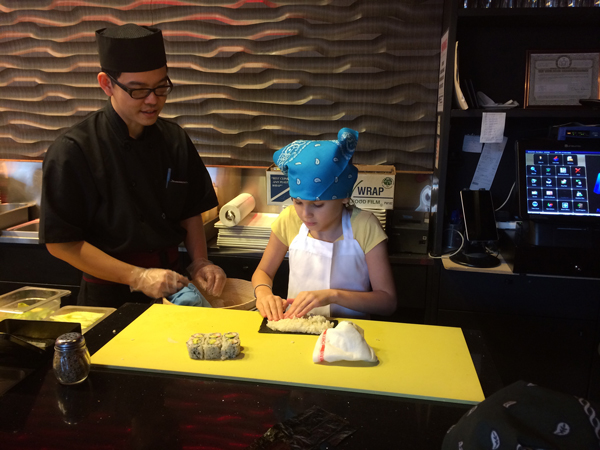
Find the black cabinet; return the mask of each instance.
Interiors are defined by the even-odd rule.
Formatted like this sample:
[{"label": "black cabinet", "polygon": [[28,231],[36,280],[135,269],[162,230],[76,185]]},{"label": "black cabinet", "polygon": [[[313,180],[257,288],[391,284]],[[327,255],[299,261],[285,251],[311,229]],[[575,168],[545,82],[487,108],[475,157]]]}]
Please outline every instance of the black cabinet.
[{"label": "black cabinet", "polygon": [[43,284],[69,285],[79,287],[81,276],[81,271],[77,270],[67,263],[53,256],[49,253],[44,245],[32,244],[16,244],[4,243],[0,245],[0,281],[23,282],[23,283],[32,282]]},{"label": "black cabinet", "polygon": [[391,267],[397,294],[398,305],[396,311],[390,316],[381,316],[373,315],[371,319],[386,321],[423,324],[427,322],[429,314],[427,299],[428,299],[428,280],[431,280],[430,270],[432,266],[431,261],[427,258],[414,255],[406,255],[405,257],[391,255]]},{"label": "black cabinet", "polygon": [[60,304],[65,305],[75,304],[80,286],[81,272],[63,261],[56,258],[49,253],[44,245],[32,244],[20,244],[2,243],[0,247],[0,295],[27,286],[46,287],[71,291],[71,295],[62,299]]},{"label": "black cabinet", "polygon": [[600,280],[517,275],[505,275],[468,271],[442,270],[440,278],[440,292],[437,314],[438,324],[480,330],[504,384],[508,384],[521,379],[573,394],[598,400],[598,382],[591,369],[598,363],[597,342],[597,328],[600,303],[597,294]]},{"label": "black cabinet", "polygon": [[[236,278],[250,281],[254,272],[259,264],[262,254],[258,253],[249,253],[243,250],[238,252],[234,249],[228,249],[224,251],[209,251],[209,257],[212,262],[220,266],[225,272],[228,278]],[[289,272],[289,267],[287,259],[282,262],[277,272],[273,284],[273,292],[284,299],[287,295]]]}]

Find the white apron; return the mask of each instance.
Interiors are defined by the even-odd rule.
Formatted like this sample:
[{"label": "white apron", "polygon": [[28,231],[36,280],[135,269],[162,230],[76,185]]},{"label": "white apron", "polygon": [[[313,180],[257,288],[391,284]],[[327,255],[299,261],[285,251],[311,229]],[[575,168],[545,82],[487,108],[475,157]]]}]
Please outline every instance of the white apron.
[{"label": "white apron", "polygon": [[[354,238],[350,220],[351,212],[345,210],[342,217],[343,239],[332,243],[308,237],[308,229],[303,223],[298,234],[293,240],[289,248],[289,264],[290,268],[288,292],[288,299],[294,299],[300,292],[327,289],[339,289],[361,291],[370,291],[370,283],[365,254],[359,244]],[[333,317],[369,317],[365,314],[337,305],[329,305],[315,308],[310,313]]]}]

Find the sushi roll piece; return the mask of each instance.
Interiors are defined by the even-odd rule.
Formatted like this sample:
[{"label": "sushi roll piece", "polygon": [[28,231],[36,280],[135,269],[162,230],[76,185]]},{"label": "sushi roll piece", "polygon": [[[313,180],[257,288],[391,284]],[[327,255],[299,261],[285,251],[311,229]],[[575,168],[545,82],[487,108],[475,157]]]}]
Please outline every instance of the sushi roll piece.
[{"label": "sushi roll piece", "polygon": [[223,335],[221,351],[221,360],[236,358],[235,357],[240,354],[240,343],[239,334],[236,332],[228,332]]},{"label": "sushi roll piece", "polygon": [[191,336],[186,343],[189,355],[191,359],[202,360],[204,357],[203,347],[204,333],[196,333]]},{"label": "sushi roll piece", "polygon": [[204,339],[203,344],[204,359],[209,360],[221,359],[221,355],[222,337],[221,333],[211,333],[207,335],[206,334]]}]

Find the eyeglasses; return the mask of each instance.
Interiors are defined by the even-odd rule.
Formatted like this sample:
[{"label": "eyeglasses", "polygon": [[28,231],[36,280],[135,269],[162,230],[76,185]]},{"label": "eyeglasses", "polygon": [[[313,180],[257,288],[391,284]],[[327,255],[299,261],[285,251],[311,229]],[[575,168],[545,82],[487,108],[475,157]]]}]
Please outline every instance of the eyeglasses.
[{"label": "eyeglasses", "polygon": [[119,82],[111,76],[107,74],[110,79],[118,86],[123,90],[129,94],[131,98],[136,99],[142,99],[148,97],[152,92],[157,96],[166,96],[172,91],[173,85],[171,81],[167,76],[168,85],[161,86],[151,89],[147,88],[137,89],[132,89],[126,86]]}]

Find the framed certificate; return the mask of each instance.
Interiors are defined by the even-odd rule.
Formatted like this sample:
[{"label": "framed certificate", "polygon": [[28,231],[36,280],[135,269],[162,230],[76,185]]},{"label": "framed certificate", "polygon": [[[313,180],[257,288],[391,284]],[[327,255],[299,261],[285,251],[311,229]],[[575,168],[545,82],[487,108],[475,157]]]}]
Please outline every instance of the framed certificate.
[{"label": "framed certificate", "polygon": [[525,107],[538,107],[579,105],[579,99],[599,99],[599,84],[600,52],[587,51],[583,52],[554,52],[528,51],[527,58],[527,68],[525,92]]}]

